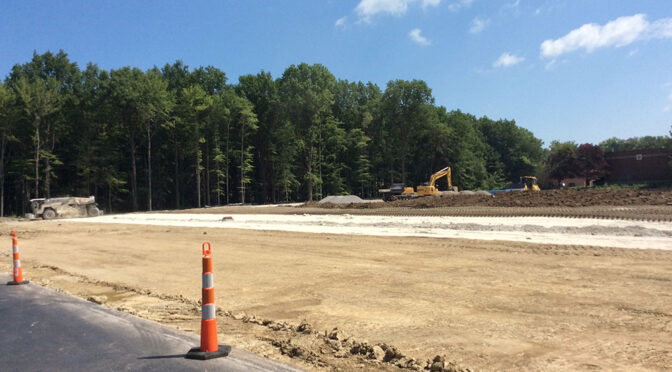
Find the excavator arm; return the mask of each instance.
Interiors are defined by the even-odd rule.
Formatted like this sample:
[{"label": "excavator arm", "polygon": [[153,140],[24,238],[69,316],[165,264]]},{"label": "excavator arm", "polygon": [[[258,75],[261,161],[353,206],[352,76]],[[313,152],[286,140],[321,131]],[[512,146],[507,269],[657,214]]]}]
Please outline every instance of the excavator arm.
[{"label": "excavator arm", "polygon": [[451,166],[450,168],[449,166],[442,169],[431,175],[430,179],[429,186],[435,186],[435,182],[439,179],[445,176],[446,176],[449,188],[452,188],[452,183]]},{"label": "excavator arm", "polygon": [[436,181],[441,178],[445,176],[447,179],[449,189],[453,188],[452,184],[451,169],[450,167],[446,167],[442,169],[431,175],[428,185],[424,186],[418,186],[416,193],[421,196],[433,195],[437,195],[439,192],[436,186]]}]

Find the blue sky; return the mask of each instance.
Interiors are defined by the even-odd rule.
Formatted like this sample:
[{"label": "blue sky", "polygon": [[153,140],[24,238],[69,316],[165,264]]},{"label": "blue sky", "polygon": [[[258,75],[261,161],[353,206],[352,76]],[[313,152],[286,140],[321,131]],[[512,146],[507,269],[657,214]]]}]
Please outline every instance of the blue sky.
[{"label": "blue sky", "polygon": [[513,119],[548,144],[552,139],[596,143],[607,138],[667,134],[672,124],[672,3],[668,0],[536,0],[340,0],[323,1],[295,0],[199,1],[20,1],[0,0],[0,77],[8,74],[13,64],[26,62],[37,52],[64,50],[80,67],[91,61],[108,70],[128,65],[145,69],[180,59],[192,67],[213,65],[226,72],[230,82],[236,82],[240,75],[267,70],[278,78],[287,66],[303,62],[324,64],[337,78],[375,82],[382,87],[392,79],[424,79],[432,89],[437,104],[481,116]]}]

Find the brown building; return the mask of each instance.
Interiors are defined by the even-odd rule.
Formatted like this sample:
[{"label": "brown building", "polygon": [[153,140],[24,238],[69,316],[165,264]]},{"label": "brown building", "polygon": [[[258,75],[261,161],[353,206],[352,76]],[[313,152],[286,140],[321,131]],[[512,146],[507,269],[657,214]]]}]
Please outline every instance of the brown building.
[{"label": "brown building", "polygon": [[620,151],[605,153],[605,159],[609,166],[610,172],[605,178],[605,182],[609,184],[634,184],[645,183],[672,182],[672,168],[669,163],[672,159],[672,151],[665,149],[650,149],[646,150]]}]

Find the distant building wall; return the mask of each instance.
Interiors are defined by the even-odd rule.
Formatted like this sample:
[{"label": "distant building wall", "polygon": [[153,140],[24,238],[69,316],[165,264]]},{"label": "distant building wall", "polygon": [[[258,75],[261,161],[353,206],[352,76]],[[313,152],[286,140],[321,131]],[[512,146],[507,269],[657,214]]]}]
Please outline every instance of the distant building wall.
[{"label": "distant building wall", "polygon": [[571,187],[586,186],[585,179],[585,178],[576,177],[574,178],[566,178],[562,180],[560,186],[564,183],[564,187]]},{"label": "distant building wall", "polygon": [[668,182],[672,181],[672,170],[669,165],[672,153],[670,150],[660,149],[644,150],[622,151],[605,153],[605,158],[610,168],[610,174],[605,177],[605,181],[610,184],[632,184],[637,183]]}]

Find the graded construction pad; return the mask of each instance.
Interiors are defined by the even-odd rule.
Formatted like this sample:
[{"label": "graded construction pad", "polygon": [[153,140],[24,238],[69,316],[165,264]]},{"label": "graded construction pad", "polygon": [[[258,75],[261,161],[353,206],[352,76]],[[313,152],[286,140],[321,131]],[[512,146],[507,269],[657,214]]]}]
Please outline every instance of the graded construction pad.
[{"label": "graded construction pad", "polygon": [[71,220],[78,223],[105,223],[197,227],[223,228],[341,234],[384,236],[403,236],[511,241],[550,244],[598,246],[604,247],[672,249],[672,224],[663,222],[552,217],[466,217],[444,216],[368,216],[343,214],[335,215],[316,215],[232,214],[233,220],[223,223],[221,214],[142,213],[136,214],[113,215]]}]

